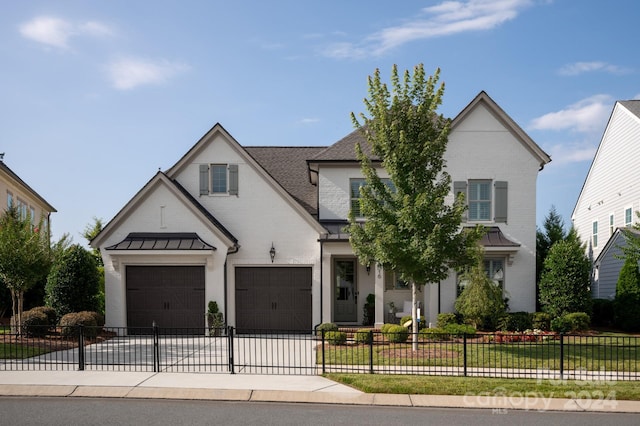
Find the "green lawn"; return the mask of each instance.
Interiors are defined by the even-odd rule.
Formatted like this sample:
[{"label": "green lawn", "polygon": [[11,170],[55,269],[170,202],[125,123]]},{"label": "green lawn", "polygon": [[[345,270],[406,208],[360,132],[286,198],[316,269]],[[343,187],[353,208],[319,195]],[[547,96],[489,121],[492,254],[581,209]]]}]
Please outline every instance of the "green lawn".
[{"label": "green lawn", "polygon": [[20,344],[18,343],[0,343],[0,359],[23,359],[44,354],[49,352],[52,350],[49,348],[43,348]]},{"label": "green lawn", "polygon": [[408,394],[443,395],[498,395],[529,395],[533,394],[546,397],[567,398],[578,396],[588,396],[593,399],[640,400],[640,387],[637,382],[631,381],[603,382],[584,382],[569,380],[564,381],[556,380],[510,379],[467,377],[424,376],[408,375],[346,374],[333,373],[324,375],[330,379],[369,393]]}]

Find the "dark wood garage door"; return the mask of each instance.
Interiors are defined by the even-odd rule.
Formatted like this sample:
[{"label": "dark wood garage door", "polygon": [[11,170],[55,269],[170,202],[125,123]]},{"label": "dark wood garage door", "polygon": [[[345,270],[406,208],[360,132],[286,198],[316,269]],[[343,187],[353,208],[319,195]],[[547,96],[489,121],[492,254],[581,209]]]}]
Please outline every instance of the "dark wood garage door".
[{"label": "dark wood garage door", "polygon": [[127,324],[129,328],[144,327],[151,327],[154,321],[161,329],[178,328],[188,328],[203,330],[205,326],[205,271],[203,266],[126,266]]},{"label": "dark wood garage door", "polygon": [[312,269],[307,267],[238,267],[235,272],[236,288],[236,321],[238,332],[248,332],[252,330],[312,332]]}]

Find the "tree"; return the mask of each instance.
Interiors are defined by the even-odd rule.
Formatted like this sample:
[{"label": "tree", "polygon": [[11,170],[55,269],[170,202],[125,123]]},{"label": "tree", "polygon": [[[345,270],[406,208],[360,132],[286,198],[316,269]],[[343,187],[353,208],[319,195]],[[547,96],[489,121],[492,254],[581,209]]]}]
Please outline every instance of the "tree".
[{"label": "tree", "polygon": [[546,257],[550,249],[556,242],[564,240],[566,237],[566,233],[564,227],[564,221],[560,215],[558,214],[554,205],[552,205],[548,214],[545,218],[543,224],[544,232],[537,228],[536,237],[536,282],[539,282]]},{"label": "tree", "polygon": [[[91,248],[91,253],[94,257],[98,266],[98,271],[100,279],[99,283],[98,304],[98,311],[104,315],[105,309],[105,279],[103,262],[99,248]],[[90,243],[102,230],[104,226],[102,219],[93,216],[93,224],[88,224],[85,228],[82,234],[85,239]]]},{"label": "tree", "polygon": [[636,331],[640,330],[640,311],[637,309],[640,304],[640,271],[637,258],[631,256],[627,256],[620,272],[616,287],[616,295],[614,301],[614,321],[617,326],[626,331]]},{"label": "tree", "polygon": [[48,273],[51,261],[48,232],[43,232],[42,220],[34,227],[30,215],[22,216],[16,206],[10,206],[0,219],[0,277],[10,291],[12,303],[12,318],[11,323],[13,331],[19,333],[17,325],[22,323],[22,317],[24,298],[24,293],[33,286]]},{"label": "tree", "polygon": [[[366,220],[358,221],[353,210],[349,214],[350,243],[362,264],[378,263],[398,273],[403,280],[411,283],[414,349],[417,349],[416,292],[422,285],[446,279],[450,269],[470,264],[482,231],[479,227],[463,231],[460,226],[466,206],[462,195],[447,204],[446,199],[451,189],[451,177],[445,170],[444,155],[448,139],[450,121],[437,113],[444,91],[444,83],[438,86],[439,70],[432,76],[426,77],[422,63],[414,68],[412,76],[407,69],[401,82],[397,67],[393,66],[391,78],[392,93],[381,80],[379,69],[369,79],[369,98],[364,100],[370,118],[361,113],[362,124],[352,112],[352,122],[364,137],[369,149],[365,151],[358,142],[355,149],[366,184],[360,188],[360,209]],[[386,184],[378,175],[377,159],[389,175],[390,184]]]},{"label": "tree", "polygon": [[98,311],[99,275],[95,260],[91,253],[79,245],[75,244],[66,249],[58,261],[52,267],[47,280],[46,291],[46,297],[47,305],[55,309],[60,318],[67,313],[85,311]]},{"label": "tree", "polygon": [[566,239],[555,243],[551,248],[545,260],[539,287],[540,291],[540,299],[542,310],[557,318],[567,313],[582,312],[591,313],[590,271],[592,266],[589,259],[585,253],[585,248],[573,227]]},{"label": "tree", "polygon": [[475,265],[462,275],[461,280],[466,283],[462,292],[455,303],[455,308],[466,320],[470,321],[475,328],[479,328],[488,323],[492,329],[495,327],[495,322],[505,314],[506,310],[506,306],[502,289],[500,286],[487,276],[481,257],[479,257],[476,265]]}]

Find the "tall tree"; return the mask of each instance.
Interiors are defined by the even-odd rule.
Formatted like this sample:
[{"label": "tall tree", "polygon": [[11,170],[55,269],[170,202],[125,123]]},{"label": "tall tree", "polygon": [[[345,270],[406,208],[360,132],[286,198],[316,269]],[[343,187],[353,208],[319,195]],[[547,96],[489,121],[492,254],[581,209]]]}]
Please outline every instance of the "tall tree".
[{"label": "tall tree", "polygon": [[[640,303],[640,271],[637,264],[640,260],[640,221],[634,224],[633,227],[622,229],[622,231],[626,244],[620,247],[623,253],[624,263],[619,275],[616,287],[616,293],[614,301],[614,320],[616,325],[622,329],[628,331],[636,331],[640,330],[640,313],[637,308]],[[640,211],[635,213],[640,220]]]},{"label": "tall tree", "polygon": [[22,323],[22,316],[24,297],[24,293],[36,283],[48,274],[51,262],[51,254],[48,235],[42,228],[43,223],[41,219],[38,225],[34,226],[28,214],[25,218],[15,206],[10,206],[0,219],[0,277],[5,283],[11,294],[12,306],[12,327],[14,331],[19,332],[17,325]]},{"label": "tall tree", "polygon": [[[105,284],[104,265],[99,248],[92,248],[91,252],[96,261],[99,277],[98,309],[100,313],[104,314],[105,310]],[[82,234],[84,238],[86,238],[89,243],[101,232],[104,226],[102,219],[93,216],[93,223],[89,223],[85,228]]]},{"label": "tall tree", "polygon": [[544,267],[539,285],[540,289],[540,300],[543,311],[547,312],[553,316],[558,316],[574,312],[582,312],[591,313],[591,304],[590,279],[591,263],[585,252],[585,246],[581,241],[574,228],[572,228],[565,240],[559,241],[552,246],[544,263]]},{"label": "tall tree", "polygon": [[[369,79],[369,98],[363,101],[370,116],[359,114],[360,120],[352,113],[353,125],[362,132],[369,149],[364,150],[360,144],[356,144],[356,152],[366,184],[360,188],[360,209],[366,220],[362,222],[357,220],[354,211],[349,212],[349,229],[351,246],[363,264],[377,263],[400,274],[401,279],[411,283],[414,348],[417,348],[417,290],[427,283],[434,283],[446,278],[451,268],[459,268],[472,262],[482,230],[478,227],[464,231],[460,227],[466,206],[462,195],[451,202],[445,201],[451,190],[451,177],[445,170],[444,155],[448,139],[450,121],[437,112],[444,92],[444,84],[439,84],[439,69],[432,76],[426,77],[423,64],[415,66],[412,74],[405,70],[402,80],[394,64],[391,77],[391,92],[381,80],[379,69]],[[389,176],[391,184],[386,184],[379,176],[374,160],[379,160]]]},{"label": "tall tree", "polygon": [[564,228],[564,221],[557,211],[554,205],[552,205],[548,214],[545,218],[543,224],[543,230],[537,229],[536,236],[536,282],[539,282],[545,260],[551,247],[557,242],[565,239],[567,235]]}]

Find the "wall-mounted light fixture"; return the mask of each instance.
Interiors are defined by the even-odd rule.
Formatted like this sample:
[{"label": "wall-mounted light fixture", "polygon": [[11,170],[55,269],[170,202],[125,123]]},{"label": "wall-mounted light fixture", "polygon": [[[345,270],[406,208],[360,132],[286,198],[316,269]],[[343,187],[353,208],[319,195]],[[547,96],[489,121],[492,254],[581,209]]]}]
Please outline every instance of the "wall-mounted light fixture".
[{"label": "wall-mounted light fixture", "polygon": [[370,275],[371,267],[371,263],[369,263],[371,262],[367,263],[366,268],[367,275]]},{"label": "wall-mounted light fixture", "polygon": [[269,251],[269,253],[271,260],[272,264],[274,261],[274,259],[276,254],[276,250],[272,241],[272,245]]}]

